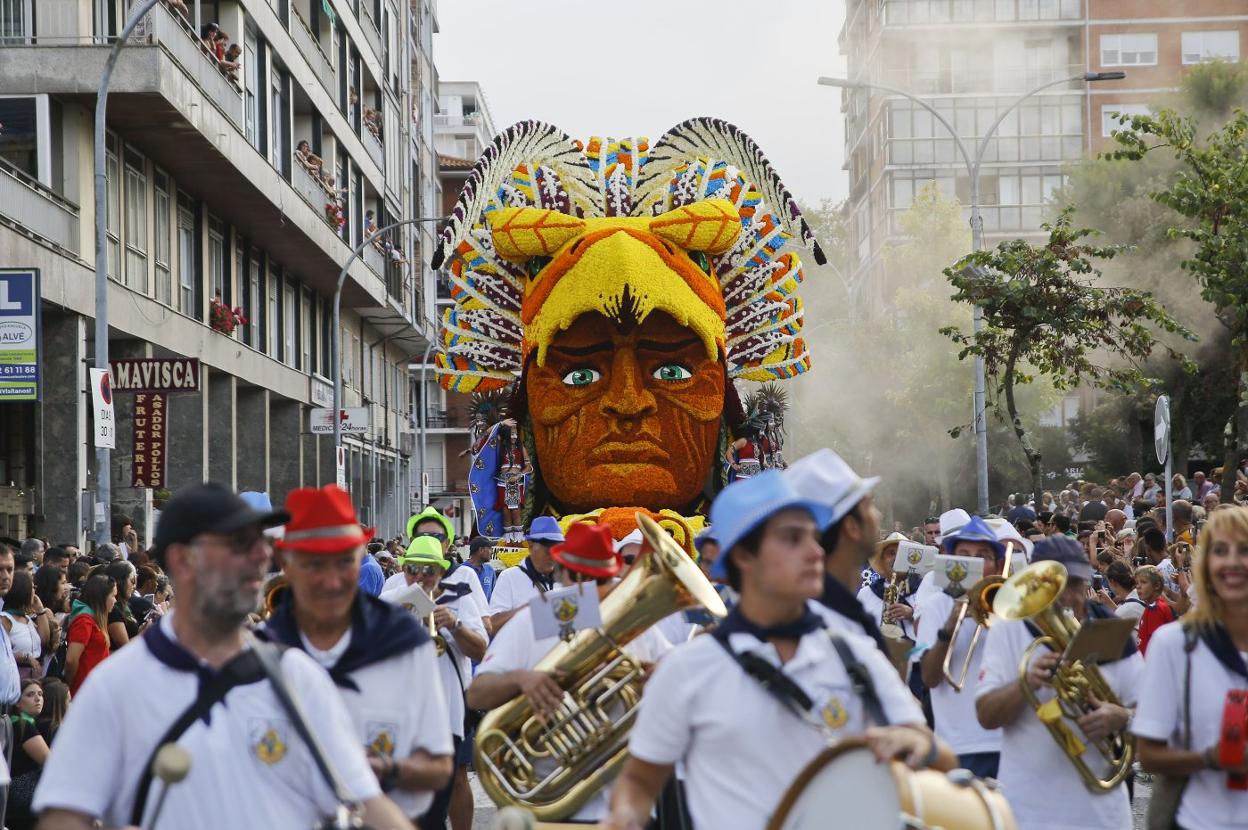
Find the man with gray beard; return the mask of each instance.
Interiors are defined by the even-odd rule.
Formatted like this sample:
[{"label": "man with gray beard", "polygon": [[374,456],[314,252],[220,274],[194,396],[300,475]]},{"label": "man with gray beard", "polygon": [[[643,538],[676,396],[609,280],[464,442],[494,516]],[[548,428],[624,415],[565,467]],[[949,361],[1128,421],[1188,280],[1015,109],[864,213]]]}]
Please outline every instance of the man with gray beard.
[{"label": "man with gray beard", "polygon": [[[281,700],[270,677],[280,678],[301,711],[316,717],[307,724],[341,784],[342,797],[359,806],[365,823],[380,830],[412,830],[412,825],[381,791],[343,703],[326,671],[304,652],[256,643],[244,630],[244,621],[258,608],[270,554],[263,530],[288,521],[286,512],[257,512],[226,486],[207,483],[184,488],[167,504],[157,529],[154,554],[177,589],[177,607],[125,648],[99,665],[75,698],[47,762],[34,797],[40,830],[87,830],[94,827],[152,826],[154,805],[163,804],[163,826],[191,830],[214,830],[225,827],[311,828],[338,810],[340,800],[296,726],[303,718]],[[151,781],[150,772],[157,749],[174,742],[191,757],[189,776],[169,787]]]}]

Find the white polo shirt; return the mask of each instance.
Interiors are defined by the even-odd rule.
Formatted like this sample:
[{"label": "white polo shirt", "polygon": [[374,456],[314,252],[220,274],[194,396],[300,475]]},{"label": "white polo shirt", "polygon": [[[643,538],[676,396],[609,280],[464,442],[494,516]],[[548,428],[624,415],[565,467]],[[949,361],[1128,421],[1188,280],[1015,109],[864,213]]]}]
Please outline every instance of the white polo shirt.
[{"label": "white polo shirt", "polygon": [[[672,766],[683,761],[689,806],[694,826],[702,830],[755,830],[765,827],[781,798],[805,766],[829,744],[825,734],[790,711],[744,671],[712,636],[701,636],[669,653],[647,684],[629,743],[630,755],[649,763]],[[795,654],[782,670],[810,696],[818,713],[834,731],[834,738],[860,736],[868,725],[864,709],[825,629],[803,636]],[[839,632],[872,677],[886,716],[892,724],[925,724],[922,711],[889,662],[869,638]],[[730,635],[730,643],[738,653],[753,652],[777,667],[781,664],[775,647],[743,632]]]},{"label": "white polo shirt", "polygon": [[539,595],[539,591],[525,571],[519,565],[507,568],[497,575],[494,589],[489,602],[488,612],[491,616],[527,605],[531,600]]},{"label": "white polo shirt", "polygon": [[[1028,704],[1017,718],[1003,728],[998,779],[1013,810],[1019,830],[1132,830],[1132,815],[1124,783],[1108,793],[1093,794],[1084,785],[1074,767]],[[976,699],[1004,686],[1019,683],[1019,661],[1034,637],[1022,621],[997,621],[981,638],[984,650],[978,684],[974,691]],[[1141,687],[1144,659],[1137,651],[1133,656],[1098,667],[1124,707],[1135,706]],[[1089,746],[1082,758],[1097,775],[1105,775],[1108,768],[1097,751]],[[1037,693],[1042,703],[1056,696],[1053,690],[1045,688]],[[1067,720],[1077,735],[1081,734],[1073,722]],[[1036,650],[1036,656],[1046,651],[1043,647]]]},{"label": "white polo shirt", "polygon": [[[986,752],[999,752],[1001,747],[1001,730],[985,730],[979,723],[976,712],[975,694],[986,645],[984,632],[971,658],[962,692],[958,692],[945,680],[930,691],[936,733],[959,755]],[[916,608],[917,640],[921,647],[932,647],[937,641],[937,632],[943,628],[954,606],[954,599],[942,591],[928,593],[922,604]],[[960,672],[976,628],[973,618],[968,613],[966,621],[961,627],[955,642],[949,644],[952,654],[950,665],[955,676]]]},{"label": "white polo shirt", "polygon": [[[1141,699],[1131,730],[1142,737],[1181,747],[1184,727],[1183,703],[1186,666],[1183,625],[1166,625],[1156,629],[1149,642]],[[1203,641],[1199,641],[1191,654],[1191,750],[1201,752],[1220,741],[1222,713],[1228,691],[1248,687],[1248,681],[1223,666]],[[1248,791],[1227,789],[1227,773],[1211,770],[1201,770],[1190,777],[1177,814],[1177,822],[1187,830],[1241,830],[1248,825]]]},{"label": "white polo shirt", "polygon": [[[210,711],[210,725],[197,721],[177,741],[193,758],[188,778],[169,789],[160,824],[182,830],[218,830],[225,827],[311,827],[336,807],[335,799],[266,680],[235,688]],[[34,800],[35,812],[59,807],[100,818],[106,826],[128,826],[141,772],[149,762],[158,740],[198,695],[199,679],[194,672],[172,669],[153,656],[143,637],[96,667],[76,697],[56,738],[56,752],[47,760]],[[346,709],[330,678],[309,656],[291,648],[281,657],[284,674],[336,771],[355,798],[364,801],[380,795],[379,785],[369,766]],[[147,801],[148,818],[164,785],[153,780]],[[169,639],[174,638],[170,613],[159,622]]]},{"label": "white polo shirt", "polygon": [[[439,631],[446,641],[447,649],[437,661],[442,683],[443,692],[448,705],[451,732],[458,738],[464,738],[465,703],[464,698],[465,689],[472,681],[472,661],[460,651],[453,634],[449,629]],[[483,622],[480,608],[473,594],[468,593],[444,604],[458,619],[463,628],[477,634],[488,641],[488,636]]]},{"label": "white polo shirt", "polygon": [[[477,670],[478,675],[531,669],[561,641],[558,637],[534,639],[531,612],[526,606],[508,620],[496,634]],[[672,648],[656,627],[652,627],[625,646],[624,651],[639,662],[657,662]],[[567,821],[598,822],[607,816],[609,804],[608,799],[609,787],[604,787]],[[545,773],[539,760],[538,773]]]},{"label": "white polo shirt", "polygon": [[444,576],[441,582],[445,585],[468,584],[472,590],[471,595],[478,609],[478,617],[483,617],[489,614],[489,601],[486,596],[478,576],[471,566],[461,564],[457,567],[448,576]]},{"label": "white polo shirt", "polygon": [[864,637],[875,643],[874,639],[869,636],[863,626],[857,621],[849,618],[829,608],[817,600],[807,600],[807,607],[818,615],[826,625],[840,633],[846,633]]},{"label": "white polo shirt", "polygon": [[[431,677],[437,659],[432,641],[417,648],[352,672],[350,677],[360,690],[336,687],[350,714],[356,736],[365,751],[401,760],[421,749],[435,756],[452,756],[453,750],[449,727],[447,703],[442,684],[413,684],[413,679]],[[431,791],[410,791],[396,788],[387,794],[408,817],[416,817],[424,813],[432,803],[435,793]],[[317,649],[301,634],[304,649],[326,670],[334,665],[349,646],[352,633],[350,629],[333,647],[324,651]]]}]

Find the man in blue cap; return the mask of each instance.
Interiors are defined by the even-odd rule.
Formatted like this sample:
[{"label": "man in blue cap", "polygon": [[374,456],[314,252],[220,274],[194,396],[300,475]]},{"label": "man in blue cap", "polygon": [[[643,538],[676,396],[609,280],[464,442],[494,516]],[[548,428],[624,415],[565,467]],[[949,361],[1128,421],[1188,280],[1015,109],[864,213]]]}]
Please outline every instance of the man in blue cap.
[{"label": "man in blue cap", "polygon": [[[920,662],[922,682],[931,692],[931,703],[936,733],[949,744],[958,755],[960,766],[983,778],[996,778],[1001,740],[1000,730],[983,728],[977,721],[974,692],[984,652],[983,641],[977,645],[965,672],[965,686],[958,691],[945,681],[943,665],[950,648],[954,650],[950,671],[961,674],[976,626],[969,614],[957,634],[957,644],[953,643],[954,629],[961,604],[966,601],[937,589],[925,593],[916,608],[919,645],[924,649]],[[942,536],[942,552],[949,555],[981,558],[984,563],[983,577],[999,575],[1004,565],[1005,546],[982,518],[975,516],[950,535]]]},{"label": "man in blue cap", "polygon": [[[695,828],[764,827],[797,775],[833,741],[862,735],[879,759],[901,758],[914,766],[952,767],[955,759],[926,728],[922,711],[885,657],[865,637],[829,627],[809,605],[823,590],[823,552],[818,539],[831,514],[825,505],[803,498],[779,470],[771,470],[723,489],[711,507],[711,520],[722,549],[711,576],[726,579],[741,596],[738,604],[711,636],[698,637],[667,655],[645,687],[638,717],[630,736],[629,757],[613,790],[607,826],[616,830],[639,830],[647,825],[654,802],[678,762],[683,762],[688,805]],[[866,679],[856,685],[851,675]]]},{"label": "man in blue cap", "polygon": [[518,566],[508,568],[498,575],[489,606],[490,631],[497,632],[520,609],[526,606],[530,600],[552,588],[555,562],[550,553],[551,547],[564,541],[564,536],[556,520],[548,516],[537,516],[532,522],[526,537],[529,554]]},{"label": "man in blue cap", "polygon": [[[1055,706],[1054,673],[1063,655],[1048,648],[1036,649],[1020,682],[1020,661],[1039,633],[1029,620],[997,620],[988,631],[982,664],[974,694],[979,723],[985,728],[1002,730],[998,779],[1007,793],[1019,830],[1070,830],[1074,828],[1108,828],[1130,830],[1133,819],[1125,783],[1106,791],[1092,792],[1087,788],[1063,748],[1055,740],[1021,690],[1025,682],[1043,705]],[[1126,732],[1142,686],[1144,661],[1129,636],[1122,654],[1097,666],[1117,699],[1116,704],[1089,695],[1087,711],[1075,720],[1058,714],[1074,740],[1086,746],[1081,757],[1098,777],[1107,776],[1107,765],[1093,744],[1114,733]],[[1114,617],[1113,612],[1088,598],[1092,569],[1086,550],[1076,541],[1059,534],[1036,543],[1031,562],[1055,561],[1066,567],[1067,581],[1054,603],[1080,626],[1086,619]]]}]

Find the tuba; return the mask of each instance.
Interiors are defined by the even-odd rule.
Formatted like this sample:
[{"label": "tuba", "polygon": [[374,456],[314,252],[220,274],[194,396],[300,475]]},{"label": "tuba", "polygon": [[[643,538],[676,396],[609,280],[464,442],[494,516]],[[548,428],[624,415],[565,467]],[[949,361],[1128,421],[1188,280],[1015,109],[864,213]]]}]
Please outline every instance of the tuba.
[{"label": "tuba", "polygon": [[1090,694],[1103,701],[1119,705],[1119,700],[1095,664],[1080,661],[1059,664],[1051,681],[1057,696],[1047,703],[1042,703],[1026,680],[1026,674],[1034,652],[1044,644],[1059,654],[1063,653],[1080,628],[1079,623],[1056,602],[1067,582],[1067,570],[1060,562],[1042,561],[1025,568],[1000,587],[993,602],[993,610],[1000,619],[1028,620],[1043,633],[1026,648],[1019,665],[1019,682],[1025,696],[1054,739],[1067,755],[1087,788],[1093,792],[1107,792],[1120,784],[1131,771],[1135,745],[1124,733],[1114,733],[1092,744],[1112,769],[1108,777],[1099,777],[1082,758],[1086,746],[1066,719],[1073,720],[1091,711],[1087,702]]},{"label": "tuba", "polygon": [[[993,623],[993,602],[999,588],[1008,578],[1014,542],[1008,540],[1006,544],[1002,575],[985,577],[976,582],[967,592],[965,601],[961,602],[949,645],[947,649],[942,668],[945,679],[956,692],[962,692],[971,663],[983,631]],[[959,671],[957,677],[951,672],[954,649],[960,630],[968,614],[977,625]]]},{"label": "tuba", "polygon": [[522,695],[488,713],[479,725],[475,748],[475,764],[482,786],[499,807],[521,806],[543,821],[559,820],[573,814],[610,782],[626,758],[629,732],[636,716],[644,679],[642,666],[622,652],[622,647],[660,620],[683,609],[702,606],[716,617],[726,616],[726,609],[717,592],[688,554],[651,518],[639,512],[635,517],[646,542],[631,571],[601,603],[601,627],[578,632],[572,640],[559,643],[533,668],[556,674],[564,691],[562,707],[544,720],[539,718]]}]

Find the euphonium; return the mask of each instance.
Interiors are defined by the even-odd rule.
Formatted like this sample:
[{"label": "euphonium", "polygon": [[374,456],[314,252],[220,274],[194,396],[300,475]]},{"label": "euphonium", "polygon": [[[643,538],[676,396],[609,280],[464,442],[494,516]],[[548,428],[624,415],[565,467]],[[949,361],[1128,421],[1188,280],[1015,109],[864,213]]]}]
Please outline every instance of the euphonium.
[{"label": "euphonium", "polygon": [[[990,626],[993,620],[993,602],[998,589],[1008,579],[1013,542],[1006,542],[1002,575],[985,577],[976,582],[967,592],[964,600],[960,599],[958,613],[942,666],[945,679],[956,692],[962,691],[979,641],[984,630]],[[956,679],[951,670],[951,664],[960,629],[968,614],[977,625],[959,671]]]},{"label": "euphonium", "polygon": [[261,617],[267,621],[272,615],[283,594],[289,590],[289,584],[285,575],[280,573],[271,576],[265,585],[261,613]]},{"label": "euphonium", "polygon": [[1057,697],[1043,704],[1025,678],[1034,652],[1044,644],[1057,654],[1063,654],[1081,626],[1057,601],[1067,582],[1067,569],[1059,562],[1045,561],[1033,564],[1006,581],[997,592],[992,607],[998,618],[1029,621],[1043,633],[1024,652],[1019,665],[1019,682],[1024,694],[1091,792],[1106,792],[1120,784],[1131,771],[1134,749],[1132,741],[1123,733],[1114,733],[1092,744],[1110,767],[1111,773],[1106,779],[1098,776],[1081,757],[1086,747],[1069,722],[1093,710],[1088,703],[1089,696],[1094,696],[1101,701],[1120,705],[1118,698],[1095,664],[1078,660],[1059,664],[1051,681]]},{"label": "euphonium", "polygon": [[533,668],[553,673],[564,690],[562,708],[543,720],[538,718],[523,695],[488,713],[479,725],[475,748],[475,766],[485,791],[499,806],[522,806],[544,822],[571,816],[613,778],[627,756],[628,735],[635,718],[643,684],[643,667],[622,652],[622,647],[671,613],[701,605],[716,617],[726,616],[726,608],[714,588],[684,550],[648,516],[639,513],[635,516],[646,542],[631,571],[600,604],[601,627],[578,632],[572,640],[558,644]]},{"label": "euphonium", "polygon": [[896,573],[888,580],[883,593],[883,607],[879,626],[881,634],[888,639],[899,639],[903,637],[904,631],[901,625],[889,619],[888,614],[889,608],[898,601],[900,594],[900,587],[908,578],[908,574],[904,572]]}]

